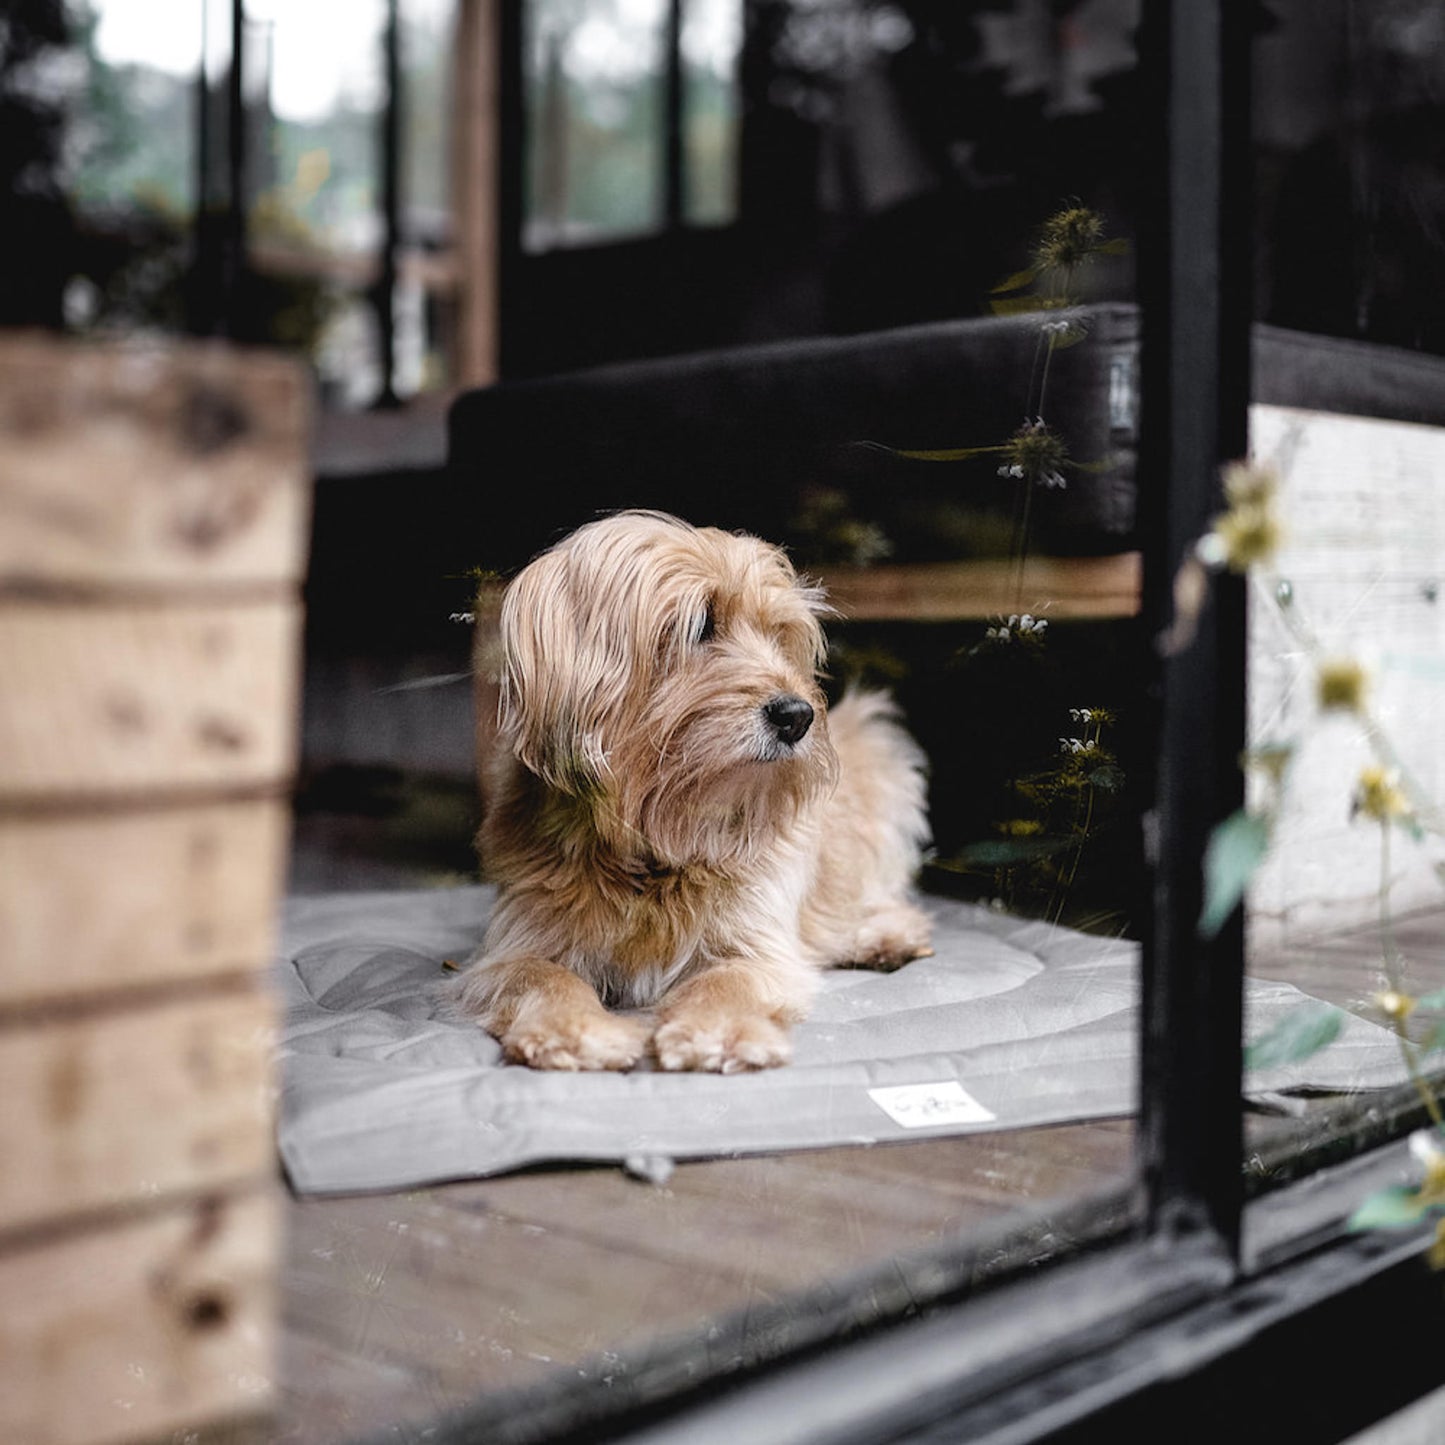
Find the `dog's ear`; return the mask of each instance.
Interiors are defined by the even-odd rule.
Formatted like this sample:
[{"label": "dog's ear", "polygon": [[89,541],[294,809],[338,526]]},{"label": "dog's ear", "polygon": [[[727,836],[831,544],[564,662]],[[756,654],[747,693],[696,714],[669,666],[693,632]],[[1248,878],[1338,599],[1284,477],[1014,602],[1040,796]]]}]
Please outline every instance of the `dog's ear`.
[{"label": "dog's ear", "polygon": [[608,623],[601,613],[605,604],[578,574],[578,559],[565,546],[537,557],[510,584],[503,600],[500,622],[501,650],[500,722],[519,761],[553,787],[576,795],[596,786],[607,770],[605,724],[628,672],[618,642],[608,643]]}]

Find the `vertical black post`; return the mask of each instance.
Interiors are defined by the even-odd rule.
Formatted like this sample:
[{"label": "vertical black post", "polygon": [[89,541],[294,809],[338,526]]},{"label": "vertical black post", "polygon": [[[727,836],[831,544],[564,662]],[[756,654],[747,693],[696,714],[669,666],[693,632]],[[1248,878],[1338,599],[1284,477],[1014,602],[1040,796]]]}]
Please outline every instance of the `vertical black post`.
[{"label": "vertical black post", "polygon": [[241,305],[240,292],[245,271],[246,205],[246,165],[247,133],[244,93],[244,0],[230,0],[230,61],[227,76],[226,111],[226,188],[220,230],[220,287],[218,328],[222,335],[235,336],[240,324]]},{"label": "vertical black post", "polygon": [[682,49],[683,0],[669,0],[664,29],[665,58],[663,108],[664,133],[663,162],[663,222],[666,234],[676,233],[684,223],[686,206],[684,138],[685,72]]},{"label": "vertical black post", "polygon": [[401,244],[400,160],[402,91],[399,0],[387,0],[386,22],[383,39],[385,90],[380,139],[383,235],[379,271],[373,297],[377,317],[381,384],[375,405],[384,407],[398,404],[395,388],[395,305],[399,252]]},{"label": "vertical black post", "polygon": [[[1146,562],[1145,617],[1156,638],[1170,618],[1175,572],[1220,507],[1219,468],[1246,451],[1250,320],[1249,36],[1244,7],[1229,0],[1153,0],[1142,9],[1141,52],[1154,153],[1145,193],[1153,198],[1141,229],[1142,395],[1139,489]],[[1152,920],[1146,933],[1141,1138],[1151,1230],[1165,1237],[1198,1239],[1233,1260],[1238,1249],[1243,1147],[1241,1111],[1243,935],[1239,916],[1214,940],[1199,937],[1203,855],[1211,831],[1244,797],[1239,757],[1244,742],[1244,601],[1241,580],[1228,575],[1219,580],[1190,645],[1155,661],[1153,697],[1160,755],[1154,800]]]},{"label": "vertical black post", "polygon": [[210,0],[201,0],[201,50],[196,83],[196,130],[195,207],[192,225],[192,252],[188,307],[188,323],[196,332],[207,333],[213,329],[214,287],[216,277],[215,238],[212,211],[213,181],[213,113],[208,60],[210,37]]}]

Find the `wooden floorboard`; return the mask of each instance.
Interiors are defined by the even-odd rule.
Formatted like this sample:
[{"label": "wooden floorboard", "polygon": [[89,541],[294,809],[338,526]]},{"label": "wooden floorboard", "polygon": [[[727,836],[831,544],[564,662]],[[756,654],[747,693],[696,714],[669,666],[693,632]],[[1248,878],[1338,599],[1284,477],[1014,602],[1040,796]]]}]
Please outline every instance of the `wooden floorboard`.
[{"label": "wooden floorboard", "polygon": [[[974,1235],[1026,1210],[1035,1215],[1124,1188],[1132,1178],[1135,1131],[1130,1119],[1046,1128],[679,1164],[662,1182],[646,1182],[613,1167],[554,1168],[387,1195],[290,1201],[279,1410],[267,1439],[274,1445],[337,1445],[388,1430],[399,1440],[421,1440],[427,1420],[485,1394],[587,1375],[600,1382],[622,1361],[739,1312],[767,1310],[849,1275]],[[1373,930],[1363,930],[1253,961],[1254,971],[1365,1012],[1378,985],[1378,942]],[[1439,913],[1400,921],[1395,932],[1419,989],[1445,987],[1445,930]],[[1249,1139],[1287,1145],[1300,1120],[1250,1117]],[[385,865],[347,872],[314,857],[302,862],[308,877],[348,877],[376,887]]]}]

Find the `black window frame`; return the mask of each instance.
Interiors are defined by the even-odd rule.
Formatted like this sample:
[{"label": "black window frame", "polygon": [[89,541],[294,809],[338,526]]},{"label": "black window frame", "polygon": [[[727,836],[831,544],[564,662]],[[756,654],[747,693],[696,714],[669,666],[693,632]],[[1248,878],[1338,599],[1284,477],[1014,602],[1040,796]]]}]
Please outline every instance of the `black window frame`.
[{"label": "black window frame", "polygon": [[[974,1234],[926,1256],[910,1256],[670,1342],[601,1392],[593,1379],[490,1398],[436,1423],[438,1442],[831,1442],[1057,1442],[1123,1438],[1313,1442],[1340,1441],[1445,1382],[1445,1288],[1424,1261],[1433,1226],[1350,1234],[1344,1221],[1370,1190],[1405,1176],[1407,1130],[1424,1117],[1410,1087],[1372,1098],[1354,1128],[1280,1162],[1301,1181],[1247,1200],[1243,1169],[1243,925],[1239,913],[1213,941],[1198,935],[1203,858],[1209,831],[1241,802],[1245,658],[1243,581],[1221,578],[1190,647],[1153,665],[1147,684],[1159,756],[1151,812],[1141,1031],[1139,1180],[1116,1193]],[[1151,215],[1139,238],[1142,313],[1140,462],[1146,637],[1161,634],[1171,612],[1174,569],[1218,507],[1220,465],[1246,453],[1251,329],[1249,107],[1252,7],[1233,0],[1148,0],[1139,51],[1148,94]],[[521,7],[502,0],[503,26]],[[1051,1249],[1067,1256],[1037,1268]]]}]

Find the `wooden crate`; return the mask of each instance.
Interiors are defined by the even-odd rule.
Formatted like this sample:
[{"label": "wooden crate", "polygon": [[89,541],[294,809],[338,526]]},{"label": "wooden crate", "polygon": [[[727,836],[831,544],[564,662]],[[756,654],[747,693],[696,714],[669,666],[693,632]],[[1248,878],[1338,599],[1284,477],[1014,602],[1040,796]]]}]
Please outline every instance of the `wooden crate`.
[{"label": "wooden crate", "polygon": [[266,978],[285,863],[298,727],[302,576],[308,535],[310,386],[303,370],[286,359],[218,344],[90,345],[23,333],[0,339],[0,952],[0,1416],[5,1439],[52,1445],[131,1441],[265,1413],[272,1392],[278,1207],[273,1135],[274,1012]]}]

